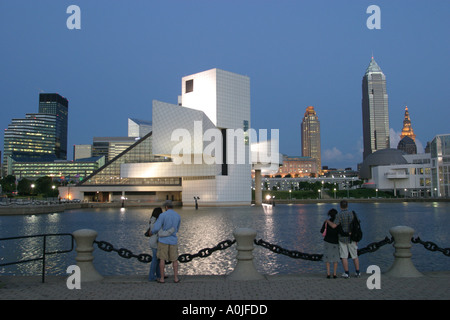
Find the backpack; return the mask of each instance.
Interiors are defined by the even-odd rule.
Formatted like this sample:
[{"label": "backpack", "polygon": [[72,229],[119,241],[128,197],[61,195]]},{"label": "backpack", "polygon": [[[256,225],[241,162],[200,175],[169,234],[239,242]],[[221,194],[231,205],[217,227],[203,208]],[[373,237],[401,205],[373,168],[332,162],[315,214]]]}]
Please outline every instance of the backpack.
[{"label": "backpack", "polygon": [[351,241],[358,242],[361,240],[363,235],[361,227],[360,222],[354,210],[353,213],[353,219],[350,225],[350,230],[351,234],[350,237]]}]

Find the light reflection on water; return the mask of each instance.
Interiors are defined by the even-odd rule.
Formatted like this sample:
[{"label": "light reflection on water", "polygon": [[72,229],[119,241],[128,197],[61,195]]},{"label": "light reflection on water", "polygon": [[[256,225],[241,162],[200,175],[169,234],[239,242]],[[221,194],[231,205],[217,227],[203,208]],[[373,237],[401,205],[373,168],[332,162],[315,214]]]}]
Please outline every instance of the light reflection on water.
[{"label": "light reflection on water", "polygon": [[[182,218],[179,236],[179,253],[196,253],[201,249],[214,247],[220,242],[227,239],[234,240],[233,231],[239,227],[255,228],[258,238],[287,249],[310,253],[322,253],[323,239],[319,231],[329,209],[337,206],[332,204],[313,204],[279,205],[273,207],[261,207],[193,208],[175,208]],[[132,208],[111,208],[107,209],[93,209],[71,210],[61,213],[20,216],[0,216],[0,237],[6,237],[52,233],[71,233],[76,230],[88,228],[98,231],[97,240],[107,241],[117,248],[126,248],[137,254],[150,252],[147,239],[143,235],[148,226],[148,222],[152,209]],[[414,237],[418,236],[425,241],[432,241],[443,247],[450,247],[450,236],[448,232],[450,221],[450,203],[353,203],[350,208],[357,212],[362,222],[364,237],[359,246],[361,248],[372,242],[383,240],[386,236],[390,237],[389,230],[392,226],[403,225],[409,226],[416,230]],[[324,272],[324,262],[299,260],[273,253],[259,246],[255,246],[254,254],[257,270],[265,274],[315,272]],[[195,258],[192,262],[180,264],[180,274],[227,274],[234,270],[236,251],[234,246],[225,250],[214,252],[209,258]],[[94,256],[94,264],[102,275],[148,274],[149,265],[133,259],[128,260],[120,257],[114,252],[104,252],[95,245]],[[0,242],[0,256],[2,263],[41,256],[42,240],[37,238]],[[438,252],[430,252],[418,244],[413,244],[413,262],[420,271],[448,270],[449,258]],[[386,245],[376,252],[366,254],[360,257],[362,271],[369,265],[376,264],[385,272],[393,262],[393,245]],[[66,267],[75,263],[75,250],[71,253],[51,256],[47,260],[47,274],[65,274]],[[28,263],[0,268],[0,274],[41,274],[42,263]],[[63,250],[71,247],[67,237],[51,239],[50,250]]]}]

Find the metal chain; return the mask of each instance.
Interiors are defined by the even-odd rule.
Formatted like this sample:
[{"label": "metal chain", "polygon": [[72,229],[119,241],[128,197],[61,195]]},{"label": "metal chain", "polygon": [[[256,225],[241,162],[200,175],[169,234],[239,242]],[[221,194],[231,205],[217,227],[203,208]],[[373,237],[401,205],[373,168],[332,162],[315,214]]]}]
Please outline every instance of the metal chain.
[{"label": "metal chain", "polygon": [[288,250],[281,247],[277,245],[272,244],[261,239],[259,240],[254,239],[254,243],[270,250],[275,253],[282,254],[288,256],[292,258],[299,259],[314,261],[321,261],[321,260],[323,256],[322,254],[312,254],[304,253],[292,250]]},{"label": "metal chain", "polygon": [[394,240],[393,238],[389,238],[386,236],[384,240],[377,242],[375,242],[371,243],[364,248],[358,249],[358,256],[367,253],[369,253],[377,251],[379,248],[387,244],[390,244],[394,242]]},{"label": "metal chain", "polygon": [[226,240],[219,243],[219,244],[212,248],[206,248],[201,250],[196,254],[183,254],[178,257],[178,261],[181,263],[184,263],[192,261],[193,259],[198,257],[203,258],[205,258],[209,256],[214,252],[220,250],[224,250],[232,246],[236,241],[236,240]]},{"label": "metal chain", "polygon": [[[133,254],[130,250],[123,248],[119,249],[115,249],[112,244],[105,241],[99,241],[93,240],[98,245],[99,249],[103,250],[107,252],[117,252],[119,256],[128,259],[133,258],[137,258],[139,262],[148,263],[152,261],[152,256],[148,254],[141,254],[137,255]],[[177,260],[181,263],[184,263],[192,261],[192,259],[199,257],[201,258],[205,258],[209,256],[214,252],[220,250],[224,250],[232,246],[237,240],[226,240],[221,242],[213,248],[206,248],[201,250],[195,254],[183,254],[179,256]]]},{"label": "metal chain", "polygon": [[106,252],[110,252],[114,251],[118,253],[118,255],[124,258],[129,259],[133,257],[133,258],[137,258],[138,261],[145,263],[150,263],[152,260],[152,256],[148,254],[141,254],[137,255],[133,254],[130,250],[124,248],[116,249],[113,246],[113,245],[107,242],[103,241],[98,241],[94,240],[94,243],[96,243],[100,249],[106,251]]},{"label": "metal chain", "polygon": [[450,248],[441,248],[436,244],[432,242],[428,241],[423,241],[418,237],[414,238],[411,238],[411,241],[416,244],[418,243],[423,245],[425,248],[426,249],[430,251],[439,251],[443,253],[444,255],[449,256],[450,256]]},{"label": "metal chain", "polygon": [[[303,253],[298,251],[285,249],[279,246],[265,241],[261,239],[257,240],[255,238],[254,243],[278,254],[282,254],[292,258],[314,261],[321,261],[324,254],[313,254]],[[236,243],[236,240],[226,240],[221,242],[212,248],[205,248],[199,251],[195,254],[183,254],[179,256],[177,260],[181,263],[186,263],[191,261],[196,258],[206,258],[216,251],[220,250],[224,250]],[[102,251],[110,252],[115,251],[120,256],[127,259],[134,258],[143,263],[148,263],[152,261],[152,256],[148,254],[143,254],[135,255],[130,250],[123,248],[119,249],[115,249],[112,244],[105,241],[94,241]],[[358,249],[358,256],[361,255],[374,252],[383,246],[394,242],[394,238],[385,237],[385,239],[378,242],[371,243],[364,248]],[[428,241],[422,241],[419,237],[410,239],[414,243],[421,243],[427,250],[434,251],[441,251],[445,256],[450,256],[450,248],[441,248],[435,243]]]}]

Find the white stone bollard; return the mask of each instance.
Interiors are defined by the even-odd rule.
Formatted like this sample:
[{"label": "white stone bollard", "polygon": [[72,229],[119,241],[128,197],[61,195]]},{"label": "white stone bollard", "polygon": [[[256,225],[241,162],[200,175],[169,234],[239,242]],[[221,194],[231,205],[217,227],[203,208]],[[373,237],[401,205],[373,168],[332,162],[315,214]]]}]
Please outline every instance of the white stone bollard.
[{"label": "white stone bollard", "polygon": [[389,230],[394,239],[394,245],[395,250],[394,255],[395,259],[393,264],[389,270],[385,274],[385,275],[397,277],[418,277],[423,276],[414,266],[411,259],[412,255],[411,250],[411,239],[414,233],[414,229],[406,226],[396,226]]},{"label": "white stone bollard", "polygon": [[80,269],[81,277],[81,282],[96,281],[104,279],[98,272],[95,268],[93,264],[94,256],[91,254],[94,250],[93,243],[97,236],[97,232],[93,230],[87,229],[83,229],[72,232],[77,245],[76,247],[77,255],[76,257],[77,265]]},{"label": "white stone bollard", "polygon": [[261,274],[256,271],[253,260],[254,240],[256,236],[256,231],[248,228],[237,228],[233,233],[235,237],[237,244],[237,263],[233,272],[228,275],[227,280],[260,280],[265,278]]}]

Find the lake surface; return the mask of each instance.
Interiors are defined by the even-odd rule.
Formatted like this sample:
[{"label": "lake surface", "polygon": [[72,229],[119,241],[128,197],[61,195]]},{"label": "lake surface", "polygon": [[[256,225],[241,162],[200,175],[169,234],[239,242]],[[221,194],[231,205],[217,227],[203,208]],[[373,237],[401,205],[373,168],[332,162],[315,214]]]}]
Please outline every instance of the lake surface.
[{"label": "lake surface", "polygon": [[[319,254],[323,253],[323,239],[319,231],[327,215],[328,210],[338,205],[328,204],[303,204],[254,207],[200,208],[196,210],[190,207],[176,208],[182,219],[179,235],[179,254],[196,253],[202,249],[215,246],[220,242],[227,239],[234,240],[233,231],[239,227],[248,227],[257,231],[256,239],[261,239],[289,250]],[[107,209],[87,209],[69,210],[62,213],[0,217],[0,238],[8,237],[52,233],[71,233],[79,229],[92,229],[98,232],[97,240],[109,242],[116,248],[127,248],[135,254],[150,253],[148,238],[144,237],[152,210],[148,208],[109,208]],[[415,203],[350,203],[350,209],[356,211],[361,221],[364,236],[358,247],[363,248],[370,243],[383,240],[386,236],[390,237],[389,228],[401,225],[412,227],[415,231],[414,237],[419,236],[422,240],[434,242],[442,248],[450,248],[450,204],[443,202]],[[300,260],[274,253],[260,246],[255,246],[254,254],[256,270],[264,274],[315,273],[325,272],[325,262]],[[218,275],[228,274],[235,268],[236,245],[223,251],[218,251],[206,258],[197,258],[190,262],[180,264],[180,274],[193,275]],[[94,245],[94,265],[102,275],[132,275],[148,273],[149,264],[143,263],[134,258],[128,259],[122,258],[115,252],[105,252]],[[0,258],[2,263],[41,256],[42,240],[35,238],[31,239],[0,241]],[[413,244],[412,251],[414,264],[419,271],[437,271],[450,270],[450,258],[439,252],[428,251],[421,244]],[[368,253],[360,256],[361,271],[365,272],[368,266],[374,264],[379,266],[382,272],[387,271],[394,261],[392,244],[387,244],[374,253]],[[75,263],[75,249],[70,253],[48,256],[47,263],[47,274],[65,275],[66,268]],[[40,275],[42,264],[38,262],[10,266],[0,267],[0,274]],[[61,250],[70,248],[70,237],[50,238],[47,250]],[[354,271],[352,262],[350,262],[350,272]],[[341,264],[338,272],[342,272]]]}]

